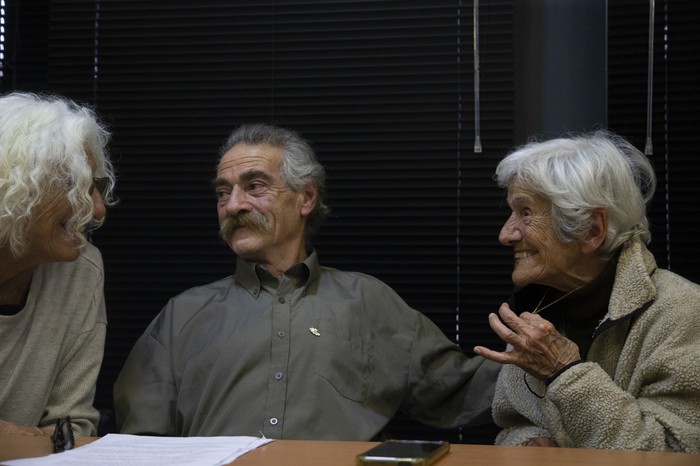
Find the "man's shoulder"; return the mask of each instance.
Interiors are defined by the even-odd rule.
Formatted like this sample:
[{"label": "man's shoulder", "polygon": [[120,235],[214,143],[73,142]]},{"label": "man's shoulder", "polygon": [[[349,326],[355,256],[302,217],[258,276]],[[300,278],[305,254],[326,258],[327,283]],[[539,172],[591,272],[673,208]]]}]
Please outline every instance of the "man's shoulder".
[{"label": "man's shoulder", "polygon": [[329,267],[323,267],[319,279],[319,286],[326,296],[330,293],[338,297],[353,301],[363,302],[372,309],[382,309],[377,315],[388,318],[392,315],[400,315],[402,319],[406,318],[405,311],[416,312],[393,287],[376,277],[363,272],[345,271]]},{"label": "man's shoulder", "polygon": [[234,282],[232,275],[227,277],[208,283],[191,287],[172,297],[170,301],[207,300],[225,294],[230,289]]},{"label": "man's shoulder", "polygon": [[367,273],[356,271],[349,271],[327,266],[320,266],[322,275],[326,275],[335,279],[343,280],[366,281],[370,283],[376,283],[388,286],[383,281],[376,277]]},{"label": "man's shoulder", "polygon": [[359,286],[378,289],[381,289],[393,292],[395,291],[386,283],[379,278],[364,272],[342,270],[331,267],[323,266],[321,268],[320,281],[331,281],[346,286]]},{"label": "man's shoulder", "polygon": [[232,285],[233,280],[231,276],[202,285],[192,287],[170,298],[165,306],[151,324],[151,334],[160,334],[164,328],[177,329],[176,333],[191,325],[192,321],[205,314],[207,310],[220,309],[222,305],[225,306],[227,291]]}]

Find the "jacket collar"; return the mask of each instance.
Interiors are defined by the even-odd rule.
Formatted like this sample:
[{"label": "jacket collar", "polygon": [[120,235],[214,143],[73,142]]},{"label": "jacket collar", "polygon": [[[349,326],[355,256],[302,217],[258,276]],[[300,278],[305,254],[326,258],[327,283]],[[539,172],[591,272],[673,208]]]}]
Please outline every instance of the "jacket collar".
[{"label": "jacket collar", "polygon": [[651,277],[657,267],[653,254],[647,249],[640,239],[634,237],[624,244],[620,253],[606,320],[616,321],[627,317],[644,307],[648,303],[656,299],[657,293],[656,288]]}]

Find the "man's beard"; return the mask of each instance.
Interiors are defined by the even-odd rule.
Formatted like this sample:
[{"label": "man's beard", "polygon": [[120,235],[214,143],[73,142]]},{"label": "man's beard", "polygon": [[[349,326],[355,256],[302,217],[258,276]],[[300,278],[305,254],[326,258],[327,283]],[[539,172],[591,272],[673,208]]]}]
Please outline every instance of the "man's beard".
[{"label": "man's beard", "polygon": [[262,232],[267,232],[268,228],[267,218],[261,213],[256,211],[252,211],[250,212],[241,212],[237,214],[233,214],[224,219],[220,227],[220,236],[227,242],[233,235],[238,228],[245,228]]}]

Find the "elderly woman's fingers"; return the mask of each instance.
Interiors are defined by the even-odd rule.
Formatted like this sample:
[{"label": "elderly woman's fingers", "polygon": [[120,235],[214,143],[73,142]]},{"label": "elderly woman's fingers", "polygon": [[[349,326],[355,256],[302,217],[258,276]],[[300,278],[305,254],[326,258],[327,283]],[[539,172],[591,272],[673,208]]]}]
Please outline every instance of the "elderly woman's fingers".
[{"label": "elderly woman's fingers", "polygon": [[490,360],[503,364],[510,364],[514,363],[512,356],[509,352],[500,352],[492,350],[482,346],[476,346],[472,349],[476,354]]},{"label": "elderly woman's fingers", "polygon": [[553,324],[537,315],[526,313],[517,316],[505,302],[500,306],[498,314],[493,313],[489,315],[489,324],[493,330],[501,339],[512,347],[511,351],[499,352],[480,346],[474,348],[475,353],[488,359],[504,364],[515,364],[530,374],[544,381],[572,361],[581,358],[576,344],[562,336],[556,329]]},{"label": "elderly woman's fingers", "polygon": [[[513,331],[508,325],[518,326],[518,323],[513,320],[513,318],[518,319],[516,315],[511,311],[508,305],[504,303],[499,309],[499,312],[504,311],[507,317],[502,321],[498,314],[492,313],[488,315],[489,324],[492,329],[501,339],[507,343],[511,343],[519,338],[518,334]],[[516,364],[518,360],[517,356],[511,352],[500,352],[492,350],[482,346],[477,346],[473,348],[476,354],[499,363],[506,364]]]},{"label": "elderly woman's fingers", "polygon": [[498,310],[498,314],[505,323],[510,327],[514,329],[518,327],[522,324],[521,320],[516,313],[512,311],[510,307],[507,303],[502,303]]},{"label": "elderly woman's fingers", "polygon": [[503,303],[499,309],[498,314],[494,313],[490,313],[488,317],[490,326],[495,333],[502,339],[509,343],[508,339],[516,335],[515,329],[516,331],[519,326],[517,322],[518,318],[510,309],[507,304]]}]

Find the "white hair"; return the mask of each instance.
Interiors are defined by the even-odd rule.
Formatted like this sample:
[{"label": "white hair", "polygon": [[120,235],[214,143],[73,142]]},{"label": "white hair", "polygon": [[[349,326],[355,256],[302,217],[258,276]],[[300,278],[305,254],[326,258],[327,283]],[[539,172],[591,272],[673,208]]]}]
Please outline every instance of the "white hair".
[{"label": "white hair", "polygon": [[571,241],[582,238],[591,226],[591,209],[602,208],[608,212],[608,231],[602,249],[607,259],[630,238],[637,237],[648,243],[651,239],[646,211],[647,204],[653,196],[656,185],[656,177],[652,165],[645,155],[621,137],[605,131],[597,131],[592,133],[526,144],[504,158],[496,168],[495,179],[501,187],[506,187],[516,180],[551,200],[555,233],[563,241]]},{"label": "white hair", "polygon": [[[110,136],[108,131],[99,123],[93,111],[87,107],[57,96],[40,96],[32,93],[14,92],[0,98],[0,247],[8,247],[17,258],[26,252],[28,239],[27,235],[34,208],[50,190],[58,189],[64,192],[72,210],[72,215],[65,227],[70,235],[79,239],[82,246],[86,241],[84,232],[88,226],[98,226],[101,222],[93,220],[94,208],[91,192],[94,177],[104,177],[109,180],[104,199],[106,206],[115,203],[112,194],[115,178],[106,148]],[[94,175],[88,161],[90,155],[97,165]]]}]

